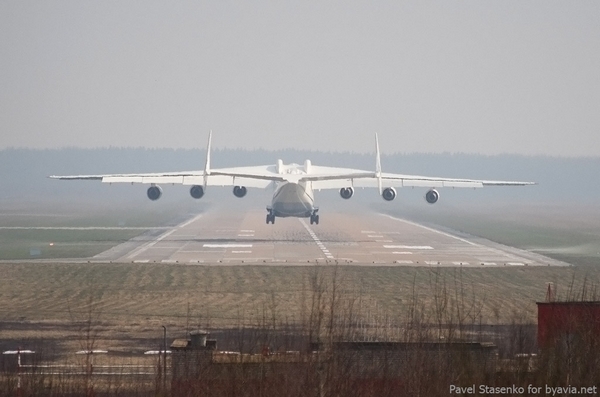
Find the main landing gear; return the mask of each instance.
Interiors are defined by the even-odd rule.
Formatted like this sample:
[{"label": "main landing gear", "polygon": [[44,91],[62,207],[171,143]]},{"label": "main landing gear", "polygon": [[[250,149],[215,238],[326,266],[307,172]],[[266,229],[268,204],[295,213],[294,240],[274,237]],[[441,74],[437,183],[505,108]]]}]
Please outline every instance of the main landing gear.
[{"label": "main landing gear", "polygon": [[319,215],[317,215],[317,213],[318,209],[315,209],[311,215],[310,218],[310,224],[319,224]]},{"label": "main landing gear", "polygon": [[271,208],[267,207],[268,214],[266,216],[266,224],[270,224],[268,223],[274,224],[275,222],[275,216]]}]

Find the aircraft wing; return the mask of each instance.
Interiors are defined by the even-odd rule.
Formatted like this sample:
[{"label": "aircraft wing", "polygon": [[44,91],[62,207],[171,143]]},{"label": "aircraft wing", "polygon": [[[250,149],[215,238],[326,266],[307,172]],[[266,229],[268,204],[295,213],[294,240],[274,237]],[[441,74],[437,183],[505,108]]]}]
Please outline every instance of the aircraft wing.
[{"label": "aircraft wing", "polygon": [[[381,173],[381,183],[387,187],[415,187],[438,188],[444,187],[461,188],[480,188],[486,186],[517,186],[534,185],[535,182],[506,181],[480,180],[432,177],[387,173]],[[301,180],[311,181],[313,189],[334,189],[346,187],[359,187],[363,188],[379,186],[379,178],[376,172],[350,169],[333,169],[335,172],[325,172],[325,169],[330,167],[319,167],[321,172],[307,175]]]},{"label": "aircraft wing", "polygon": [[[88,175],[51,176],[48,178],[64,180],[98,180],[104,183],[122,183],[159,184],[204,185],[204,171],[189,171],[187,172],[157,173],[121,174]],[[271,165],[268,166],[244,167],[217,169],[210,170],[206,177],[206,186],[240,186],[260,188],[265,188],[269,186],[272,181],[281,181],[285,179],[274,171],[275,167]]]}]

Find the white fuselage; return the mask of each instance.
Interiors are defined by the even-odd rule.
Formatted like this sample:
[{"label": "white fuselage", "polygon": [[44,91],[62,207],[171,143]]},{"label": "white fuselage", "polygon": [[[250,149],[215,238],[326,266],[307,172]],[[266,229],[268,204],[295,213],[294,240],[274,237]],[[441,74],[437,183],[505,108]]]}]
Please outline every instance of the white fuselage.
[{"label": "white fuselage", "polygon": [[310,217],[313,213],[315,209],[314,204],[314,194],[310,183],[281,182],[276,184],[271,205],[272,210],[275,216],[280,217]]}]

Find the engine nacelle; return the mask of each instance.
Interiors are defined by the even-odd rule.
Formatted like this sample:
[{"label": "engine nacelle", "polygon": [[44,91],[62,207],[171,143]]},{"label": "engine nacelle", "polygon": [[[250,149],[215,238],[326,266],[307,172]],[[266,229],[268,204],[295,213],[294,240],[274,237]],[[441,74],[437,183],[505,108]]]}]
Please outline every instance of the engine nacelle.
[{"label": "engine nacelle", "polygon": [[233,191],[233,193],[236,197],[241,198],[245,196],[247,192],[247,188],[244,186],[234,186]]},{"label": "engine nacelle", "polygon": [[391,201],[395,199],[396,195],[396,190],[392,187],[388,187],[383,190],[382,195],[383,199],[387,201]]},{"label": "engine nacelle", "polygon": [[435,204],[439,199],[439,193],[437,190],[433,189],[431,189],[425,194],[425,198],[428,203],[431,204]]},{"label": "engine nacelle", "polygon": [[194,199],[198,199],[202,198],[204,194],[204,190],[203,186],[195,185],[190,188],[190,194]]},{"label": "engine nacelle", "polygon": [[354,190],[352,187],[349,187],[345,188],[341,188],[340,191],[340,196],[344,199],[349,199],[353,196],[354,192]]},{"label": "engine nacelle", "polygon": [[159,187],[161,186],[150,186],[147,191],[147,195],[150,200],[155,201],[159,199],[162,195],[162,189]]}]

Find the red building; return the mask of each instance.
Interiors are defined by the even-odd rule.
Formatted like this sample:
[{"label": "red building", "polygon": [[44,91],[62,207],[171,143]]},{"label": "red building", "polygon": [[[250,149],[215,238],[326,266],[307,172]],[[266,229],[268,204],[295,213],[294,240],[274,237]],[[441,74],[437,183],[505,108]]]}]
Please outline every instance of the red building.
[{"label": "red building", "polygon": [[596,301],[581,301],[579,302],[537,302],[538,310],[538,345],[541,349],[554,347],[558,343],[563,343],[567,341],[577,340],[586,343],[600,343],[600,302]]}]

